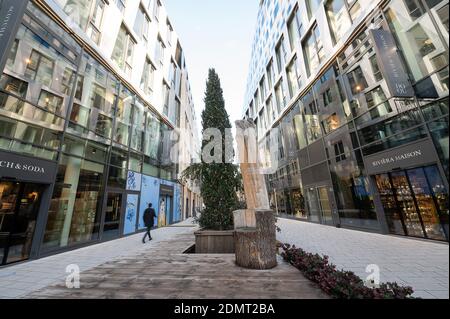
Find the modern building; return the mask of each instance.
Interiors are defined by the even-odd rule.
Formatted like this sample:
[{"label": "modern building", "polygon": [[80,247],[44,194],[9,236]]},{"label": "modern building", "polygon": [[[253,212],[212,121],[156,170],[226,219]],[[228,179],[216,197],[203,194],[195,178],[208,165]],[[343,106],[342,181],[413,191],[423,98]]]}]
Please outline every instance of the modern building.
[{"label": "modern building", "polygon": [[173,154],[176,149],[179,130],[191,132],[190,156],[195,153],[197,130],[185,59],[181,45],[160,0],[0,0],[0,67],[2,71],[0,82],[0,266],[28,259],[32,259],[136,233],[143,229],[142,213],[151,202],[158,215],[158,226],[169,225],[192,215],[184,205],[197,205],[201,200],[194,185],[181,185],[179,181],[180,165]]},{"label": "modern building", "polygon": [[306,221],[382,233],[444,241],[449,240],[449,131],[448,127],[449,57],[448,0],[261,0],[251,60],[243,116],[256,122],[262,161],[273,169],[266,177],[271,204],[278,214]]}]

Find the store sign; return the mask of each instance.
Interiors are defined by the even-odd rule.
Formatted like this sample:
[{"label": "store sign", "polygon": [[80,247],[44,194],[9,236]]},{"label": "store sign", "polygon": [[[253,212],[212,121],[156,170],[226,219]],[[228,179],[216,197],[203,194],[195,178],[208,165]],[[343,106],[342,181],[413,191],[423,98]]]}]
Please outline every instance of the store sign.
[{"label": "store sign", "polygon": [[370,175],[388,172],[395,169],[402,168],[407,168],[418,165],[424,165],[436,160],[436,154],[433,145],[430,141],[425,141],[399,148],[394,149],[389,151],[366,157],[365,162],[366,170]]},{"label": "store sign", "polygon": [[57,163],[42,160],[35,158],[31,158],[4,152],[0,152],[0,178],[12,179],[19,181],[26,181],[44,183],[53,183],[57,169]]},{"label": "store sign", "polygon": [[28,2],[27,0],[2,0],[0,3],[0,43],[2,44],[0,47],[0,67],[3,71],[5,61],[7,57],[17,30]]},{"label": "store sign", "polygon": [[404,68],[397,50],[398,50],[393,37],[391,33],[388,31],[378,29],[374,29],[369,31],[372,37],[379,67],[393,97],[414,97],[414,90],[408,78],[405,68]]}]

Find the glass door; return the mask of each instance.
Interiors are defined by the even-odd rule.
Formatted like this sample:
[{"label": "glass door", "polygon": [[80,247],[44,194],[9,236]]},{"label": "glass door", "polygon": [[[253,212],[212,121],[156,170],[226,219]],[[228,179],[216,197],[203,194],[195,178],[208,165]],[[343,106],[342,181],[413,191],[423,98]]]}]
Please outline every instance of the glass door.
[{"label": "glass door", "polygon": [[319,223],[320,221],[320,217],[319,219],[320,213],[320,209],[316,188],[312,187],[307,189],[307,194],[306,199],[307,197],[307,203],[309,211],[309,219],[310,221]]},{"label": "glass door", "polygon": [[321,187],[317,188],[321,211],[322,219],[322,223],[326,224],[331,225],[333,224],[332,211],[328,193],[327,188],[328,187]]},{"label": "glass door", "polygon": [[44,187],[43,185],[6,182],[0,182],[0,264],[8,264],[25,260],[29,258],[33,238],[40,205],[41,197]]},{"label": "glass door", "polygon": [[103,231],[102,240],[108,240],[118,238],[120,234],[120,227],[121,217],[123,209],[123,193],[108,193],[106,203],[105,215],[103,227]]}]

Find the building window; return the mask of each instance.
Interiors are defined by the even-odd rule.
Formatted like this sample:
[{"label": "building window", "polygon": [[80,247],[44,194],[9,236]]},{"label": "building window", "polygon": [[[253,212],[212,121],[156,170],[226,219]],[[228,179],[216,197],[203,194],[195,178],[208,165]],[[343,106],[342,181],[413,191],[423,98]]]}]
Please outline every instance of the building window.
[{"label": "building window", "polygon": [[51,93],[44,90],[42,90],[39,97],[38,104],[39,106],[52,113],[60,115],[66,115],[62,113],[63,104],[63,98],[55,95]]},{"label": "building window", "polygon": [[259,91],[260,90],[257,90],[254,96],[255,106],[257,111],[259,108],[261,103],[259,99],[260,98]]},{"label": "building window", "polygon": [[334,150],[335,154],[336,162],[338,162],[346,160],[346,158],[344,146],[342,141],[338,142],[339,143],[334,144]]},{"label": "building window", "polygon": [[297,57],[294,57],[292,61],[287,68],[288,86],[289,84],[290,97],[293,98],[298,91],[301,85],[301,81],[300,76],[301,73],[299,69],[298,64]]},{"label": "building window", "polygon": [[323,105],[326,107],[332,103],[333,101],[331,89],[327,89],[323,94],[322,92]]},{"label": "building window", "polygon": [[308,17],[310,20],[320,6],[321,0],[306,0],[307,11],[308,13]]},{"label": "building window", "polygon": [[284,41],[284,37],[282,37],[276,48],[276,57],[278,69],[278,73],[281,73],[284,67],[286,59],[287,53],[285,47]]},{"label": "building window", "polygon": [[100,42],[100,32],[102,25],[105,8],[106,4],[103,0],[96,0],[93,4],[92,12],[90,18],[90,22],[87,29],[87,35],[97,44],[101,43]]},{"label": "building window", "polygon": [[325,134],[327,134],[337,129],[340,125],[339,117],[338,117],[336,113],[334,113],[322,122],[322,124]]},{"label": "building window", "polygon": [[128,76],[131,76],[132,67],[133,63],[133,59],[134,51],[136,43],[124,26],[122,25],[119,32],[113,52],[112,56],[112,60],[116,62],[121,69],[125,71]]},{"label": "building window", "polygon": [[264,103],[266,95],[266,87],[265,78],[263,75],[263,77],[259,84],[259,88],[261,99],[261,103]]},{"label": "building window", "polygon": [[288,29],[290,44],[291,49],[294,50],[297,46],[299,42],[302,35],[302,25],[298,8],[297,6],[288,22]]},{"label": "building window", "polygon": [[165,46],[163,42],[159,36],[158,39],[156,46],[155,55],[155,61],[158,61],[162,69],[164,62],[165,49]]},{"label": "building window", "polygon": [[140,85],[142,90],[148,95],[151,95],[153,91],[154,78],[155,68],[148,58],[146,59]]},{"label": "building window", "polygon": [[39,83],[48,87],[50,87],[52,83],[53,77],[54,66],[54,62],[37,51],[33,49],[31,53],[30,58],[26,60],[26,69],[24,74],[26,78]]},{"label": "building window", "polygon": [[275,89],[276,99],[278,111],[279,114],[283,110],[286,105],[286,100],[284,91],[283,86],[283,80],[281,80],[278,84]]},{"label": "building window", "polygon": [[160,12],[161,8],[161,4],[159,0],[154,0],[153,14],[157,21],[158,19],[159,21]]},{"label": "building window", "polygon": [[169,114],[169,98],[170,90],[169,86],[165,83],[163,83],[163,90],[162,95],[164,104],[163,107],[163,114],[166,116],[170,115]]},{"label": "building window", "polygon": [[267,73],[267,77],[269,86],[269,90],[271,90],[273,86],[274,80],[275,80],[274,77],[273,60],[271,60],[271,61],[267,67],[266,71]]},{"label": "building window", "polygon": [[346,0],[329,0],[325,5],[325,9],[332,37],[333,43],[334,45],[341,40],[343,36],[351,26],[352,23],[345,3]]},{"label": "building window", "polygon": [[122,14],[124,13],[126,4],[126,0],[115,0],[116,5],[119,10]]},{"label": "building window", "polygon": [[317,25],[315,25],[312,30],[308,34],[303,42],[303,49],[306,68],[308,77],[319,68],[320,63],[324,60],[324,54],[323,45],[320,37],[320,33]]},{"label": "building window", "polygon": [[370,61],[375,81],[378,82],[382,80],[383,78],[383,76],[380,69],[378,64],[376,55],[372,55],[370,58]]},{"label": "building window", "polygon": [[351,87],[352,95],[356,95],[360,93],[367,88],[368,85],[360,66],[359,68],[359,66],[347,74],[348,79]]},{"label": "building window", "polygon": [[173,32],[173,29],[170,23],[167,20],[167,41],[170,45],[172,41]]},{"label": "building window", "polygon": [[144,7],[140,6],[135,18],[134,31],[145,41],[147,41],[149,30],[150,23],[150,19],[146,13]]},{"label": "building window", "polygon": [[449,6],[448,4],[437,10],[437,14],[442,24],[447,32],[449,32]]}]

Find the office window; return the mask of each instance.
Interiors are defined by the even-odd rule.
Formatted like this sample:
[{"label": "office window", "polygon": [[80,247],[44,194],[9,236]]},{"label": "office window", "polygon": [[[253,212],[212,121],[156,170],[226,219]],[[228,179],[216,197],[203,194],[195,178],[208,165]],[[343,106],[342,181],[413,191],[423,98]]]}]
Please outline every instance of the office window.
[{"label": "office window", "polygon": [[299,43],[300,39],[302,35],[302,25],[299,12],[298,7],[296,7],[289,21],[288,22],[288,29],[290,44],[291,49],[294,50],[297,46]]},{"label": "office window", "polygon": [[134,51],[136,42],[133,39],[130,34],[122,24],[119,32],[113,52],[112,56],[112,60],[116,62],[122,70],[124,70],[127,75],[131,76],[133,60]]},{"label": "office window", "polygon": [[366,93],[365,96],[368,108],[372,108],[374,106],[386,101],[387,99],[382,88],[380,87],[378,87]]},{"label": "office window", "polygon": [[303,49],[306,68],[308,77],[319,68],[320,63],[324,60],[324,54],[323,45],[320,37],[320,33],[317,25],[315,25],[303,42]]},{"label": "office window", "polygon": [[144,7],[140,6],[135,18],[134,31],[145,41],[147,41],[149,30],[150,23],[150,19],[146,13]]},{"label": "office window", "polygon": [[119,9],[122,14],[123,14],[125,10],[126,0],[115,0],[116,5],[118,9]]},{"label": "office window", "polygon": [[347,31],[351,26],[352,22],[349,15],[345,2],[347,0],[329,0],[325,5],[325,9],[332,37],[333,45],[340,41],[342,37]]},{"label": "office window", "polygon": [[53,113],[64,116],[65,115],[63,111],[63,98],[53,94],[44,90],[42,90],[39,97],[38,104],[41,107],[52,113]]},{"label": "office window", "polygon": [[261,103],[260,101],[260,97],[259,90],[257,90],[254,96],[255,106],[257,111],[259,108]]},{"label": "office window", "polygon": [[298,91],[301,85],[301,73],[300,71],[298,62],[297,57],[294,57],[292,61],[287,68],[287,74],[290,97],[293,98]]},{"label": "office window", "polygon": [[439,18],[439,19],[447,32],[449,32],[449,6],[448,4],[437,10],[437,14]]},{"label": "office window", "polygon": [[140,85],[141,88],[146,94],[151,95],[153,91],[154,79],[155,68],[148,58],[146,59]]}]

